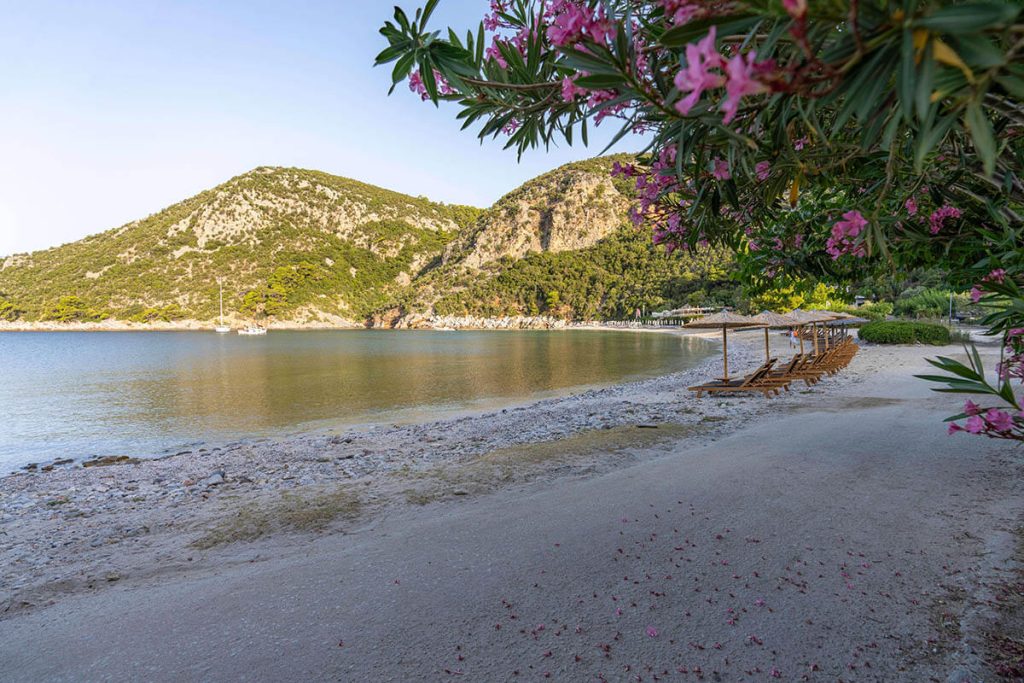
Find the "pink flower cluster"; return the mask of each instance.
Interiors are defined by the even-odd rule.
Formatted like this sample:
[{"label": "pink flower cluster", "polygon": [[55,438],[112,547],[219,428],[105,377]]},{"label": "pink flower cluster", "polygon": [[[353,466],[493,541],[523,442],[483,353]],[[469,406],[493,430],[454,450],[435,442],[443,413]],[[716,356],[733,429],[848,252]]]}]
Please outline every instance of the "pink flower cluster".
[{"label": "pink flower cluster", "polygon": [[948,433],[951,435],[961,431],[973,434],[979,434],[1007,438],[1013,437],[1016,431],[1024,429],[1024,411],[1020,411],[1015,418],[1009,411],[994,408],[984,409],[968,399],[964,405],[964,413],[968,416],[963,427],[955,422],[949,424]]},{"label": "pink flower cluster", "polygon": [[930,225],[930,231],[932,235],[938,234],[942,229],[946,220],[950,218],[956,219],[961,217],[962,213],[958,208],[946,204],[932,213],[929,219]]},{"label": "pink flower cluster", "polygon": [[701,11],[701,7],[698,3],[687,0],[661,0],[660,3],[664,10],[665,17],[667,22],[672,25],[681,25],[689,22]]},{"label": "pink flower cluster", "polygon": [[685,47],[686,66],[678,72],[674,79],[674,83],[681,93],[687,94],[675,104],[676,111],[684,115],[688,114],[699,101],[705,91],[725,87],[726,95],[721,104],[725,123],[731,122],[736,115],[742,98],[746,96],[768,92],[770,88],[759,80],[759,76],[774,70],[774,62],[756,62],[756,52],[751,51],[744,55],[736,54],[727,61],[716,49],[717,27],[712,26],[707,35],[696,43],[690,43]]},{"label": "pink flower cluster", "polygon": [[864,257],[866,253],[863,243],[857,240],[858,236],[862,233],[868,222],[859,211],[853,210],[842,215],[843,220],[836,222],[832,228],[831,235],[826,244],[826,251],[832,256],[833,260],[838,259],[841,255],[852,254],[858,257]]},{"label": "pink flower cluster", "polygon": [[681,210],[686,206],[686,202],[671,196],[683,189],[675,172],[676,146],[670,145],[662,149],[657,160],[648,168],[640,168],[632,164],[613,163],[612,175],[618,177],[635,178],[635,186],[639,195],[639,202],[630,209],[630,217],[635,226],[647,223],[653,227],[653,239],[656,244],[666,244],[670,249],[675,247],[683,231]]},{"label": "pink flower cluster", "polygon": [[490,14],[484,16],[483,23],[485,30],[490,31],[495,31],[501,28],[505,28],[508,26],[506,21],[501,18],[499,14],[507,12],[509,0],[491,0],[490,5]]},{"label": "pink flower cluster", "polygon": [[588,6],[586,2],[567,0],[553,0],[545,15],[545,19],[550,22],[546,34],[549,41],[556,47],[573,46],[587,38],[598,44],[606,45],[615,36],[615,23],[606,16],[603,6],[598,8],[596,12]]},{"label": "pink flower cluster", "polygon": [[1005,281],[1006,273],[1004,269],[998,268],[991,271],[983,278],[981,284],[973,286],[969,294],[973,303],[978,303],[983,295],[983,288],[985,283],[994,283],[1001,284]]},{"label": "pink flower cluster", "polygon": [[[420,95],[421,99],[425,101],[430,99],[419,69],[411,74],[408,85],[410,90]],[[435,69],[433,73],[437,86],[438,94],[445,96],[455,94],[455,90],[450,85],[444,77]]]},{"label": "pink flower cluster", "polygon": [[1024,385],[1024,328],[1014,328],[1007,331],[1005,351],[1003,359],[997,366],[997,373],[1002,380],[1007,382],[1016,379]]}]

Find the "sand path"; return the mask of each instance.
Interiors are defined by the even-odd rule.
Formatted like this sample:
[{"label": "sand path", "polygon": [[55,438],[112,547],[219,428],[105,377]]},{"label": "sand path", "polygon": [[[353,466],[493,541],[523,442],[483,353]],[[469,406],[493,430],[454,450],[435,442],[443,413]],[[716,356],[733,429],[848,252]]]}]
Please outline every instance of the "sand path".
[{"label": "sand path", "polygon": [[796,403],[707,447],[692,448],[683,439],[667,454],[594,477],[545,482],[458,501],[399,510],[354,535],[325,536],[284,557],[79,595],[0,623],[0,670],[5,681],[120,680],[416,681],[769,680],[874,681],[989,680],[982,635],[997,617],[984,603],[995,579],[1010,571],[1024,511],[1021,449],[967,436],[947,437],[938,423],[949,411],[951,401],[910,376],[925,369],[922,349],[872,349],[862,355],[885,373],[860,366],[868,380],[823,392],[814,403]]}]

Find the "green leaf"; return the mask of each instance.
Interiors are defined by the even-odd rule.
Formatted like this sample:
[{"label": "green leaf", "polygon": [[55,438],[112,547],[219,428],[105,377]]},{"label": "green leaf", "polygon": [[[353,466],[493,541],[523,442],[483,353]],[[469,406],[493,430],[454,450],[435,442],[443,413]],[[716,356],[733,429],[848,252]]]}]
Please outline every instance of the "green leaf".
[{"label": "green leaf", "polygon": [[996,77],[996,81],[1010,94],[1020,99],[1024,99],[1024,79],[1019,78],[1008,74],[1004,74]]},{"label": "green leaf", "polygon": [[582,87],[593,90],[598,89],[612,89],[620,87],[626,82],[623,76],[615,74],[596,74],[576,79],[576,84]]},{"label": "green leaf", "polygon": [[913,35],[911,31],[904,29],[901,44],[900,68],[897,79],[897,90],[902,116],[905,122],[910,123],[912,119],[913,113],[915,74]]},{"label": "green leaf", "polygon": [[745,33],[758,24],[761,19],[755,15],[727,15],[708,19],[703,19],[689,22],[683,25],[675,26],[664,33],[659,41],[663,45],[670,48],[678,48],[705,36],[712,26],[717,26],[717,34],[718,38]]},{"label": "green leaf", "polygon": [[410,27],[410,23],[406,14],[399,6],[395,6],[394,17],[405,33],[411,33]]},{"label": "green leaf", "polygon": [[425,27],[430,17],[438,4],[439,0],[428,0],[423,10],[420,25],[421,30]]},{"label": "green leaf", "polygon": [[959,34],[974,33],[1012,23],[1020,12],[1020,7],[1014,3],[994,2],[973,2],[946,6],[921,19],[916,20],[913,25],[916,28],[925,28],[938,33]]},{"label": "green leaf", "polygon": [[384,64],[394,60],[403,54],[408,48],[408,42],[403,42],[403,43],[392,45],[385,49],[376,56],[375,61],[375,66]]},{"label": "green leaf", "polygon": [[392,72],[392,80],[393,84],[397,84],[406,78],[415,63],[415,52],[408,52],[397,61]]},{"label": "green leaf", "polygon": [[923,121],[927,118],[931,103],[931,95],[933,91],[933,85],[935,70],[935,63],[933,57],[932,47],[930,41],[924,48],[915,89],[915,104],[918,120]]},{"label": "green leaf", "polygon": [[964,121],[969,131],[976,150],[981,158],[986,176],[990,177],[994,174],[997,154],[996,144],[990,122],[984,113],[978,101],[971,101],[968,105],[964,117]]}]

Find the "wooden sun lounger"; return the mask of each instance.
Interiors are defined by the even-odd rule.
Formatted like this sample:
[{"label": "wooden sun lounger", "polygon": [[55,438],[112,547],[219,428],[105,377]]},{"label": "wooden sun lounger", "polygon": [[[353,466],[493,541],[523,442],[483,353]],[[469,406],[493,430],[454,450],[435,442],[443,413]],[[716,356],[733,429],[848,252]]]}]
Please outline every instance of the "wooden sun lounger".
[{"label": "wooden sun lounger", "polygon": [[749,375],[726,382],[722,381],[706,383],[687,388],[696,393],[697,398],[701,398],[704,393],[715,392],[719,393],[758,392],[769,398],[774,394],[779,394],[780,388],[784,388],[789,384],[789,380],[771,379],[769,375],[775,363],[774,359],[766,363]]}]

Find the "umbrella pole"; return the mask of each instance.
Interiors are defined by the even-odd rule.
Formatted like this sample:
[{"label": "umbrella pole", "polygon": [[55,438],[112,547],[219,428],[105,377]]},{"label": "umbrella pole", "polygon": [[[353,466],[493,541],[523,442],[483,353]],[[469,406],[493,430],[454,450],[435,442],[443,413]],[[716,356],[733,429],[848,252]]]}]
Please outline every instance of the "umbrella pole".
[{"label": "umbrella pole", "polygon": [[770,361],[770,353],[769,334],[769,330],[766,326],[765,331],[765,348],[766,362]]},{"label": "umbrella pole", "polygon": [[817,323],[813,323],[812,326],[814,336],[813,343],[814,353],[816,356],[819,355],[819,348],[817,328]]},{"label": "umbrella pole", "polygon": [[803,326],[800,326],[797,331],[798,336],[800,345],[800,351],[801,355],[804,355],[804,347],[803,330]]},{"label": "umbrella pole", "polygon": [[724,325],[722,329],[723,335],[723,381],[729,382],[728,360],[727,353],[727,329]]}]

